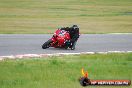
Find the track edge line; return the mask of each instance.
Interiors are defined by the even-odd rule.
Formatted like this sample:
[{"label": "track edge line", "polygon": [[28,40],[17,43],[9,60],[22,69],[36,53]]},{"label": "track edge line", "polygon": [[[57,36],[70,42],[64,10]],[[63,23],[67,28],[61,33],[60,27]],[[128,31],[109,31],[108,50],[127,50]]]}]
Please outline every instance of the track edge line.
[{"label": "track edge line", "polygon": [[105,52],[87,52],[73,53],[60,53],[46,54],[28,54],[14,55],[4,56],[0,56],[0,62],[1,60],[10,59],[17,59],[30,58],[35,58],[48,57],[57,56],[70,55],[74,55],[87,54],[103,54],[116,53],[132,53],[132,51],[109,51]]}]

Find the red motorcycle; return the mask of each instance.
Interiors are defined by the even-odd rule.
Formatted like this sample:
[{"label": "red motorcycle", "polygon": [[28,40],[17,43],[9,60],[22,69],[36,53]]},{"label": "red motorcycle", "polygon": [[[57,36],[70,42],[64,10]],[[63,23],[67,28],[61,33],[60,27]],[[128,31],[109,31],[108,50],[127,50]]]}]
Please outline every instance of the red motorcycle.
[{"label": "red motorcycle", "polygon": [[67,44],[66,46],[65,42],[69,41],[71,39],[70,36],[69,32],[66,32],[68,31],[58,29],[57,31],[56,29],[56,31],[51,39],[50,39],[42,45],[42,48],[45,49],[50,47],[61,48],[66,48],[64,49],[71,48],[72,49],[70,44]]}]

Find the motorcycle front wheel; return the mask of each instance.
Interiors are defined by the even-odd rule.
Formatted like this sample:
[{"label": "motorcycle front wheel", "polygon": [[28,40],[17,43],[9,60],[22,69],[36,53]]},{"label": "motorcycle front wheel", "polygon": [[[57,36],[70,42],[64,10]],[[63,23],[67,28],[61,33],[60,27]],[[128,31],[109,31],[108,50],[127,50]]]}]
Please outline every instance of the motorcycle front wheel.
[{"label": "motorcycle front wheel", "polygon": [[42,49],[45,49],[50,47],[52,42],[52,40],[50,39],[42,45]]}]

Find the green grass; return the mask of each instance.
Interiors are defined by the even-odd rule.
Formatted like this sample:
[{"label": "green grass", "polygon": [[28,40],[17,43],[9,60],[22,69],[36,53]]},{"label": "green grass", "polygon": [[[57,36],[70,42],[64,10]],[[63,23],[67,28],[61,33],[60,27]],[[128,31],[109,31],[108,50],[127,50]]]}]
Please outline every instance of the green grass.
[{"label": "green grass", "polygon": [[73,24],[79,24],[81,33],[113,33],[117,32],[126,33],[132,33],[132,0],[0,0],[0,34],[18,34],[16,33],[23,34],[31,34],[31,33],[35,34],[48,33],[52,33],[54,32],[56,28],[64,26],[70,26]]},{"label": "green grass", "polygon": [[[82,88],[78,81],[78,80],[81,75],[81,69],[82,67],[87,71],[89,72],[89,77],[92,79],[128,79],[132,80],[132,53],[128,53],[126,54],[113,54],[103,55],[99,54],[91,55],[85,55],[71,56],[57,57],[41,58],[27,59],[29,60],[25,59],[19,60],[20,59],[14,60],[8,60],[0,61],[0,88]],[[121,86],[117,87],[112,86],[108,88],[131,88],[132,86],[122,87]],[[105,86],[101,87],[98,88],[105,88]],[[91,88],[95,88],[93,87],[88,87]]]}]

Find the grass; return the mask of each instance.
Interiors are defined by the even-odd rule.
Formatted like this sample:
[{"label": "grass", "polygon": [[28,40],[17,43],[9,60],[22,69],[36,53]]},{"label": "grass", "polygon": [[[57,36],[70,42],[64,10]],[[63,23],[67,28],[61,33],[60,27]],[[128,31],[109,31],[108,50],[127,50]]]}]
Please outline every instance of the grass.
[{"label": "grass", "polygon": [[81,33],[113,33],[117,32],[126,33],[131,33],[132,31],[132,4],[132,0],[27,0],[0,0],[0,34],[35,34],[52,33],[54,32],[56,28],[64,26],[70,26],[73,24],[77,24],[81,27],[80,28]]},{"label": "grass", "polygon": [[[0,88],[82,88],[78,81],[78,79],[81,75],[81,69],[82,67],[87,71],[89,72],[89,77],[92,79],[128,79],[132,80],[132,53],[128,53],[126,54],[111,54],[103,55],[99,54],[91,55],[82,55],[74,56],[54,57],[41,58],[27,59],[29,60],[24,59],[18,60],[20,59],[14,60],[10,60],[0,61]],[[132,86],[126,86],[128,87],[122,86],[124,87],[119,86],[113,87],[115,86],[108,87],[110,88],[131,88]],[[105,88],[105,86],[101,87],[98,88]],[[94,88],[92,86],[88,88]]]}]

